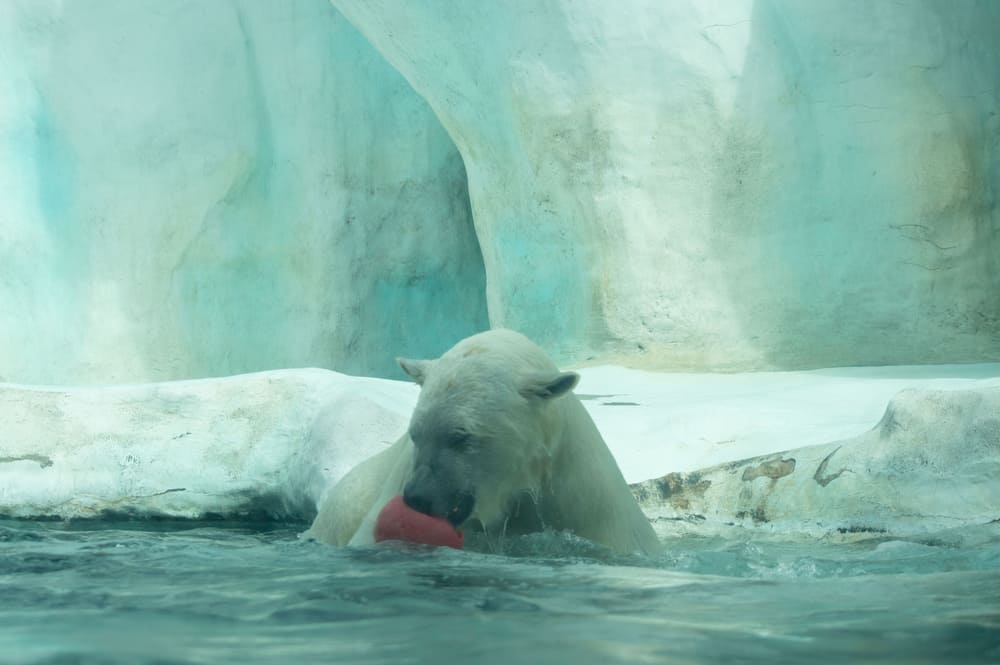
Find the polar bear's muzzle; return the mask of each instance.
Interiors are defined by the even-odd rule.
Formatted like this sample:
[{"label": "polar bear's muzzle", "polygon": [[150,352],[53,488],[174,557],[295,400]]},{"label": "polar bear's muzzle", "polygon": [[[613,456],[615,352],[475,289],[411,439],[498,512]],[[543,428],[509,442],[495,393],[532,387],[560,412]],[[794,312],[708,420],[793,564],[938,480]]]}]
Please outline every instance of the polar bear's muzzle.
[{"label": "polar bear's muzzle", "polygon": [[475,496],[469,491],[462,489],[455,489],[446,482],[441,482],[427,465],[422,465],[415,468],[403,491],[403,500],[406,505],[416,511],[435,517],[444,518],[457,528],[469,518],[475,508]]}]

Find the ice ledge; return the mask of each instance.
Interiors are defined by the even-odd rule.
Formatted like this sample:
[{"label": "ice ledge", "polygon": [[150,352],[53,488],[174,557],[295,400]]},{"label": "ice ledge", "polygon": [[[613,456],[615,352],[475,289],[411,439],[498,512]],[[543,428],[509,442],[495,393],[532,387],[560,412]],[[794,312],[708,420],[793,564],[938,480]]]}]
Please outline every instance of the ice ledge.
[{"label": "ice ledge", "polygon": [[[899,379],[900,368],[845,372],[704,376],[639,373],[619,368],[584,368],[584,392],[615,395],[582,395],[620,464],[652,476],[672,470],[702,469],[669,474],[634,485],[642,506],[662,534],[749,528],[802,534],[919,532],[1000,519],[1000,366],[964,368],[968,378],[941,379],[958,370],[937,368],[930,376],[906,376],[911,384],[951,390],[905,390],[894,397],[877,427],[851,439],[839,434],[842,422],[872,422]],[[403,382],[348,376],[325,370],[303,368],[222,378],[128,386],[53,388],[0,384],[0,516],[78,518],[114,513],[189,518],[262,512],[271,518],[311,520],[325,492],[354,465],[390,444],[404,431],[419,389]],[[684,452],[686,438],[717,455],[707,464],[684,466],[700,458]],[[830,441],[834,443],[797,447],[790,441]],[[712,443],[728,431],[736,443]],[[763,450],[787,451],[754,456]]]},{"label": "ice ledge", "polygon": [[855,535],[921,533],[971,524],[984,524],[1000,518],[1000,387],[988,387],[969,390],[906,390],[893,397],[880,422],[869,432],[850,439],[760,456],[686,473],[673,473],[632,486],[641,504],[661,533],[725,531],[727,527],[752,527],[785,533]]},{"label": "ice ledge", "polygon": [[274,518],[311,519],[323,491],[354,465],[396,439],[402,431],[416,397],[416,388],[401,382],[352,377],[324,370],[309,369],[275,371],[222,378],[128,386],[73,388],[47,388],[0,384],[0,422],[5,423],[0,443],[0,515],[12,517],[96,517],[108,512],[193,518],[216,514],[228,516],[261,511]]}]

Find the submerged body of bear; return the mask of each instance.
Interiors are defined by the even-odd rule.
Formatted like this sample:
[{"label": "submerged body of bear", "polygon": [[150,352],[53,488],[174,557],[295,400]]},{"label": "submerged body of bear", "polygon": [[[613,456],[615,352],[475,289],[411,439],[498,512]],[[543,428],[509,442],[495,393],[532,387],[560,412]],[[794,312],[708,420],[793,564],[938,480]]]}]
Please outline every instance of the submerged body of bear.
[{"label": "submerged body of bear", "polygon": [[572,392],[580,376],[573,372],[560,372],[539,347],[518,332],[495,329],[464,339],[437,360],[421,361],[399,360],[401,366],[422,388],[408,431],[393,446],[357,466],[331,490],[306,536],[328,543],[359,545],[373,544],[375,519],[382,506],[399,493],[413,509],[445,519],[468,532],[482,530],[488,542],[504,535],[552,529],[565,530],[621,553],[655,553],[660,548],[657,538],[631,493],[615,461],[588,413]]}]

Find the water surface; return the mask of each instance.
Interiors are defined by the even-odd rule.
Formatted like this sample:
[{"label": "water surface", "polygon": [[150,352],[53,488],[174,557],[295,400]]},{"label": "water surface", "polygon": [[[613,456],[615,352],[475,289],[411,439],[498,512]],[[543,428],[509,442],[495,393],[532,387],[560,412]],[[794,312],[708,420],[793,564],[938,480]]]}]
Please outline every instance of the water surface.
[{"label": "water surface", "polygon": [[297,539],[303,525],[169,522],[0,522],[0,662],[9,663],[469,663],[849,663],[1000,663],[1000,524],[905,540],[882,537],[851,542],[787,541],[760,537],[672,539],[665,555],[655,560],[614,556],[578,540],[547,534],[511,543],[509,556],[384,546],[368,549],[340,549]]}]

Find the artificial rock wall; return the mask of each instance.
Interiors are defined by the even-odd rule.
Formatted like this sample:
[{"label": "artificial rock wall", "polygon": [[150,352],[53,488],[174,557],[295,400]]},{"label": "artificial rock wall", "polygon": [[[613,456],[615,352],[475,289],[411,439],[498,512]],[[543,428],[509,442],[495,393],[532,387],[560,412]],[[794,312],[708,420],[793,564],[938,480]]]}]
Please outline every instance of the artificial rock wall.
[{"label": "artificial rock wall", "polygon": [[31,0],[0,5],[0,382],[45,383],[130,382],[225,375],[273,367],[324,366],[355,373],[390,374],[394,356],[441,352],[454,340],[487,326],[483,266],[472,225],[463,162],[431,110],[327,2],[185,2],[150,0],[107,0],[38,3]]},{"label": "artificial rock wall", "polygon": [[877,3],[839,0],[647,1],[458,2],[402,3],[389,0],[332,0],[431,105],[463,154],[487,275],[491,321],[518,328],[573,357],[622,352],[627,362],[650,366],[725,369],[965,361],[1000,358],[1000,49],[1000,5],[989,1]]},{"label": "artificial rock wall", "polygon": [[489,325],[518,327],[566,363],[612,359],[652,368],[729,369],[991,360],[1000,359],[1000,50],[1000,4],[986,1],[878,3],[836,0],[441,2],[291,0],[283,3],[98,0],[41,3],[25,0],[0,4],[0,381],[31,383],[127,382],[229,374],[267,368],[310,365],[394,377],[393,355],[435,356],[460,337]]}]

